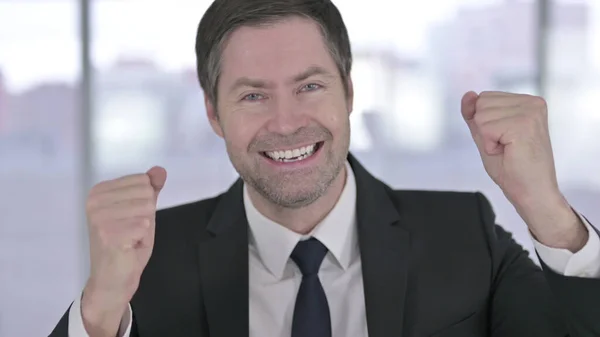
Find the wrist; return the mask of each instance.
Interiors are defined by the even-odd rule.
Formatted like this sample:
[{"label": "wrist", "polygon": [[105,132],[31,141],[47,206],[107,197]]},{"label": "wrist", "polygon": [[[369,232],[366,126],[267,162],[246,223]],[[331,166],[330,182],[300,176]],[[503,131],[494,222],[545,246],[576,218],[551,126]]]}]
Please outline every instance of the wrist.
[{"label": "wrist", "polygon": [[128,305],[128,301],[119,296],[113,296],[95,290],[91,287],[86,286],[82,295],[81,302],[81,314],[84,326],[87,332],[90,337],[113,337],[117,335],[124,316],[127,312]]},{"label": "wrist", "polygon": [[588,232],[580,218],[567,201],[562,197],[555,201],[541,204],[537,207],[524,207],[518,210],[528,226],[530,231],[536,240],[549,247],[569,250],[574,253],[582,249],[588,241]]}]

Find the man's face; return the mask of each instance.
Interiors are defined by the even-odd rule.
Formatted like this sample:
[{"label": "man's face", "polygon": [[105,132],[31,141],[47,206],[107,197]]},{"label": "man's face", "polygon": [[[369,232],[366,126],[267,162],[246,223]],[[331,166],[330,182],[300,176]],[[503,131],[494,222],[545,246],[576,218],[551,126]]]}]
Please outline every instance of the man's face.
[{"label": "man's face", "polygon": [[317,200],[327,189],[344,167],[349,147],[350,135],[349,114],[352,108],[352,84],[347,95],[335,63],[326,46],[318,25],[310,20],[293,17],[270,25],[255,27],[241,27],[233,32],[224,47],[221,63],[221,75],[218,87],[218,111],[207,101],[208,116],[215,132],[225,138],[228,154],[233,165],[243,179],[247,183],[269,201],[284,207],[301,207]]}]

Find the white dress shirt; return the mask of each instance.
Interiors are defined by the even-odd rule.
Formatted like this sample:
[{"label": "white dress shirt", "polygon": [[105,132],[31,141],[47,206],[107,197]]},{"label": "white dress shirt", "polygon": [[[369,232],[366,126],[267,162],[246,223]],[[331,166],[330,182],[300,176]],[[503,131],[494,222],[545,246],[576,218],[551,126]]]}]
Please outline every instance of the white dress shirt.
[{"label": "white dress shirt", "polygon": [[[249,242],[249,331],[251,337],[290,337],[296,295],[302,279],[302,274],[293,261],[289,258],[298,241],[314,237],[323,243],[329,250],[320,268],[319,276],[329,303],[332,328],[332,337],[367,336],[367,327],[362,274],[357,234],[356,217],[356,187],[355,178],[350,165],[346,163],[347,177],[345,186],[337,203],[329,214],[315,228],[308,236],[302,236],[272,221],[261,214],[253,205],[244,186],[244,205],[250,229]],[[595,278],[600,277],[600,237],[586,220],[582,218],[589,232],[589,239],[584,248],[574,254],[567,250],[548,247],[534,240],[535,247],[541,259],[554,271],[562,275]],[[88,337],[83,324],[80,307],[80,299],[76,298],[69,312],[69,337]],[[128,336],[131,328],[132,311],[129,306],[128,318],[124,316],[119,336]]]}]

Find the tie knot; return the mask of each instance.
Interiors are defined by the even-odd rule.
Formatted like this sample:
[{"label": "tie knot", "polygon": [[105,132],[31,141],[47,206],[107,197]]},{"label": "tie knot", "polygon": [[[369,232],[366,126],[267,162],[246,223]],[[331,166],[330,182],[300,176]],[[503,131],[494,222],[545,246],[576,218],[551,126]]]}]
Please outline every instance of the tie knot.
[{"label": "tie knot", "polygon": [[314,238],[310,238],[310,239],[298,242],[291,255],[292,260],[296,263],[304,276],[317,275],[321,264],[328,250],[320,241]]}]

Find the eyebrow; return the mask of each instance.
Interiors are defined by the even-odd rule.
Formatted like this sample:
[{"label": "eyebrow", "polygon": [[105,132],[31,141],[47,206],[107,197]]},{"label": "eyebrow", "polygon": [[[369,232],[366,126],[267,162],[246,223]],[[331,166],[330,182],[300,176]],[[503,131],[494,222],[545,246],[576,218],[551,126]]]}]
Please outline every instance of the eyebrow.
[{"label": "eyebrow", "polygon": [[263,88],[264,88],[268,87],[267,82],[262,80],[254,79],[247,77],[241,77],[236,80],[232,85],[229,91],[232,92],[242,87]]},{"label": "eyebrow", "polygon": [[328,71],[322,67],[318,66],[311,66],[306,70],[299,74],[293,77],[292,83],[293,82],[295,83],[303,81],[313,76],[317,75],[321,75],[329,77],[333,77],[333,75]]},{"label": "eyebrow", "polygon": [[[236,90],[241,87],[249,87],[261,89],[271,86],[268,82],[263,80],[246,77],[241,77],[236,80],[232,85],[229,91],[232,92]],[[298,74],[293,76],[289,83],[295,83],[303,81],[313,76],[318,75],[322,75],[328,77],[334,77],[331,73],[324,68],[319,66],[312,66],[304,71]]]}]

